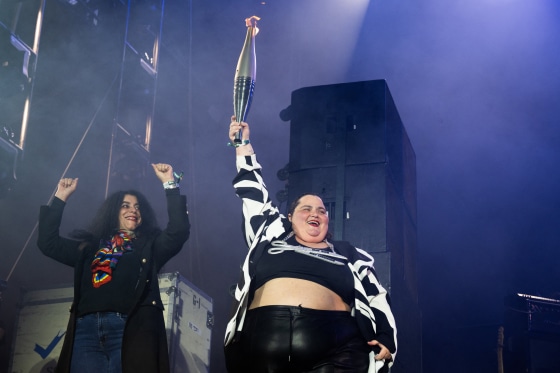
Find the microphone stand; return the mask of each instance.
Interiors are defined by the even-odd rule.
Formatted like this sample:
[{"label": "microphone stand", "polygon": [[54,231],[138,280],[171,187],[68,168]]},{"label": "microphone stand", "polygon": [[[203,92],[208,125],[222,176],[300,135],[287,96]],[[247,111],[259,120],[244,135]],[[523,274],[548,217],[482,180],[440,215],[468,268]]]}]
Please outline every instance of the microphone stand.
[{"label": "microphone stand", "polygon": [[[5,289],[7,289],[7,281],[0,279],[0,309],[1,311],[2,301],[3,301],[2,294]],[[3,323],[2,323],[0,319],[0,344],[4,341],[5,335],[5,331]]]},{"label": "microphone stand", "polygon": [[7,289],[7,281],[2,279],[0,279],[0,309],[1,311],[2,300],[3,302],[2,294],[5,289]]}]

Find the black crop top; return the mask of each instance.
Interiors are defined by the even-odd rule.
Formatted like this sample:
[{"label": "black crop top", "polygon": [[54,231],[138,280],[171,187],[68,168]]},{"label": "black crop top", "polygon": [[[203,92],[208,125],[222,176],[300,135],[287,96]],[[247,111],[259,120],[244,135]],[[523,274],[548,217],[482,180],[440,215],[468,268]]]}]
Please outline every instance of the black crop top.
[{"label": "black crop top", "polygon": [[[321,285],[331,290],[340,296],[345,303],[352,306],[354,301],[354,283],[352,274],[347,265],[347,261],[345,259],[342,266],[330,263],[308,255],[303,255],[292,250],[286,250],[277,254],[270,254],[266,248],[256,267],[254,281],[255,289],[259,288],[270,280],[277,278],[297,278],[312,281]],[[298,244],[288,239],[289,244]]]}]

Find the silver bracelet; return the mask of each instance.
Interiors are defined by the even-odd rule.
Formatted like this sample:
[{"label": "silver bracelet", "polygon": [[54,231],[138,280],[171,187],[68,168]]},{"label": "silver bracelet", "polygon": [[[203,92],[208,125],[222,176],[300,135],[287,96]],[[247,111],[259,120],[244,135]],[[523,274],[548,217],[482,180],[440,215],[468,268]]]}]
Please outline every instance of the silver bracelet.
[{"label": "silver bracelet", "polygon": [[246,139],[239,143],[236,143],[228,142],[227,145],[235,148],[242,146],[244,146],[250,144],[250,140],[248,139]]},{"label": "silver bracelet", "polygon": [[179,187],[178,183],[176,181],[172,180],[173,181],[167,181],[163,183],[164,190],[165,189],[174,189]]}]

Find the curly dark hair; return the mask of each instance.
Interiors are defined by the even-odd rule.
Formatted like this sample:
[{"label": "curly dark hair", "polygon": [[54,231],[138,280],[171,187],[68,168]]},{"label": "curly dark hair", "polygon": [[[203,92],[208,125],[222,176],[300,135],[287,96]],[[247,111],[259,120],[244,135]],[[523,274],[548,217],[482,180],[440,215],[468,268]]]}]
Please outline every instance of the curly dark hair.
[{"label": "curly dark hair", "polygon": [[138,236],[143,235],[154,235],[161,231],[158,224],[155,213],[147,199],[143,194],[135,190],[129,190],[125,191],[118,191],[110,195],[103,203],[92,220],[87,230],[76,230],[71,233],[70,236],[77,239],[90,241],[94,242],[114,235],[119,228],[119,214],[125,195],[131,195],[136,197],[139,203],[142,222],[135,232]]}]

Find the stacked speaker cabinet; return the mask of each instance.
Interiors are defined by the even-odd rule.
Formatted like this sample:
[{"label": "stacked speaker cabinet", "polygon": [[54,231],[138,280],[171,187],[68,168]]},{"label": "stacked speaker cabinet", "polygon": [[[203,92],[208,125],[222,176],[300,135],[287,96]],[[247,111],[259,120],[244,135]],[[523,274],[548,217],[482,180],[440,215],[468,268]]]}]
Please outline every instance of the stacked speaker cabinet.
[{"label": "stacked speaker cabinet", "polygon": [[416,173],[415,154],[390,93],[385,80],[367,81],[301,88],[292,92],[290,107],[283,114],[290,118],[290,146],[288,192],[289,203],[305,193],[317,194],[323,199],[330,216],[330,230],[336,240],[345,240],[371,253],[375,260],[375,267],[382,283],[390,293],[394,312],[398,322],[399,350],[392,372],[421,372],[421,315],[418,305],[416,262],[417,237],[416,230]]},{"label": "stacked speaker cabinet", "polygon": [[504,320],[505,324],[504,333],[504,368],[507,373],[560,373],[560,300],[538,296],[518,293],[507,296],[504,301],[505,305]]}]

